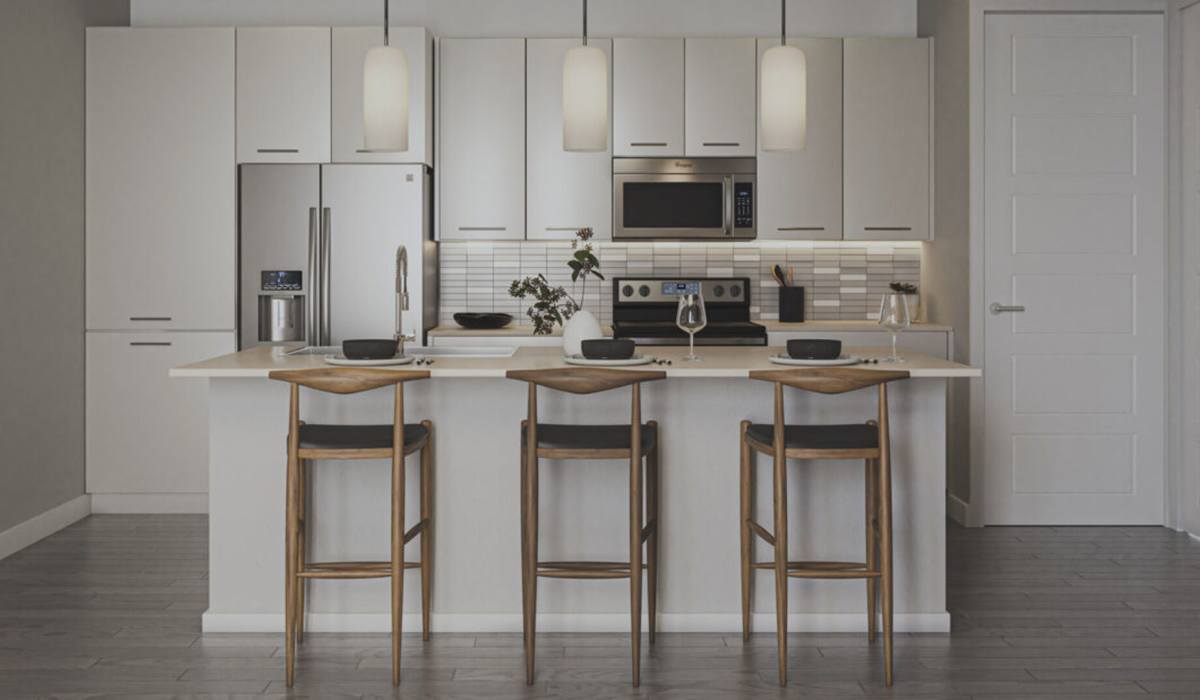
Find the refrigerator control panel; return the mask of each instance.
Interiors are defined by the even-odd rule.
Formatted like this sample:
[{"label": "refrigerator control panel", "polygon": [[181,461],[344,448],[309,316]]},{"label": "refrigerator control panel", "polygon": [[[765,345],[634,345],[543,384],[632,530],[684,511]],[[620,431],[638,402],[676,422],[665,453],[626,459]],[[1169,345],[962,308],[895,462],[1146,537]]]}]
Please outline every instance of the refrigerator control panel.
[{"label": "refrigerator control panel", "polygon": [[262,270],[261,275],[261,291],[302,291],[302,272],[297,270]]}]

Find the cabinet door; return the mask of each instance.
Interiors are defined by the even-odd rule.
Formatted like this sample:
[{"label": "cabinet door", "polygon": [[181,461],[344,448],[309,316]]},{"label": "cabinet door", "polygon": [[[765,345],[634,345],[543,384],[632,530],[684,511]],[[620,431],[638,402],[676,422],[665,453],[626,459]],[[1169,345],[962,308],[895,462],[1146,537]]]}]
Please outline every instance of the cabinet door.
[{"label": "cabinet door", "polygon": [[256,28],[237,28],[237,146],[238,162],[328,162],[330,158],[330,78],[331,62],[330,29],[318,27]]},{"label": "cabinet door", "polygon": [[930,41],[926,39],[844,39],[844,203],[846,239],[879,240],[931,240],[930,224],[931,166],[931,120]]},{"label": "cabinet door", "polygon": [[427,30],[419,27],[390,29],[390,42],[404,51],[409,67],[409,147],[405,152],[365,153],[363,146],[363,68],[366,53],[372,48],[383,44],[383,27],[333,27],[332,35],[332,161],[348,163],[366,162],[421,163],[432,165],[432,38]]},{"label": "cabinet door", "polygon": [[86,334],[86,490],[91,493],[204,493],[208,486],[208,381],[169,378],[168,372],[171,367],[234,352],[234,332],[188,332],[122,333],[90,332]]},{"label": "cabinet door", "polygon": [[234,110],[234,33],[232,29],[93,28],[87,30],[86,179],[86,257],[87,329],[232,329],[234,325],[235,213]]},{"label": "cabinet door", "polygon": [[685,155],[692,157],[717,156],[754,156],[756,148],[755,144],[757,103],[757,77],[755,39],[751,38],[687,38],[685,44]]},{"label": "cabinet door", "polygon": [[[789,39],[788,43],[804,50],[807,64],[807,88],[808,92],[807,139],[804,150],[797,151],[757,151],[757,236],[763,240],[818,240],[842,238],[843,200],[842,163],[843,159],[842,68],[842,41],[838,39]],[[759,39],[758,44],[759,61],[766,50],[779,44],[779,39]]]},{"label": "cabinet door", "polygon": [[440,41],[439,88],[440,94],[438,171],[440,175],[440,230],[442,240],[499,239],[525,239],[525,41],[521,39],[444,39]]},{"label": "cabinet door", "polygon": [[684,40],[680,38],[613,39],[613,152],[615,156],[678,156],[684,154]]},{"label": "cabinet door", "polygon": [[[611,148],[603,152],[568,152],[563,150],[563,122],[562,99],[563,63],[567,51],[580,43],[578,39],[528,39],[527,44],[527,195],[527,238],[532,239],[571,239],[579,228],[592,227],[596,239],[611,240],[612,209]],[[602,49],[611,57],[611,39],[590,39],[588,45]]]}]

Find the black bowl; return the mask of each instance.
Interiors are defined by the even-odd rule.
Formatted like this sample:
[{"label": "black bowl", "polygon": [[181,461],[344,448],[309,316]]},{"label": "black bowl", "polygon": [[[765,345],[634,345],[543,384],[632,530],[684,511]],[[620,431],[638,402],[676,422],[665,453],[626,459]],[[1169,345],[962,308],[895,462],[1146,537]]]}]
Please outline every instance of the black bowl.
[{"label": "black bowl", "polygon": [[635,344],[633,340],[627,339],[618,339],[604,338],[602,339],[591,339],[581,341],[581,350],[584,358],[598,360],[623,360],[632,358],[635,351]]},{"label": "black bowl", "polygon": [[512,315],[505,313],[483,313],[462,312],[453,314],[454,321],[464,328],[471,329],[498,329],[509,325],[513,319]]},{"label": "black bowl", "polygon": [[817,360],[831,360],[839,358],[841,354],[842,344],[841,340],[825,339],[795,339],[787,341],[787,354],[794,359]]},{"label": "black bowl", "polygon": [[397,344],[395,339],[349,339],[342,342],[342,348],[345,358],[353,360],[369,360],[390,359],[396,356]]}]

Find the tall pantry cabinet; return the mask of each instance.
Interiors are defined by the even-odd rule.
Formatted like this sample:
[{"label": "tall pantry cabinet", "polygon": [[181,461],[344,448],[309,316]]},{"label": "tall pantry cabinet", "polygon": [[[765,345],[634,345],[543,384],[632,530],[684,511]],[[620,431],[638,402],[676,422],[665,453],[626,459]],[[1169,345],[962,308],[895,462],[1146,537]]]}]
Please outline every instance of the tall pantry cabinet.
[{"label": "tall pantry cabinet", "polygon": [[87,30],[86,171],[86,409],[87,486],[96,512],[197,512],[207,508],[207,388],[204,383],[169,379],[168,367],[235,350],[235,30],[231,28],[92,28]]}]

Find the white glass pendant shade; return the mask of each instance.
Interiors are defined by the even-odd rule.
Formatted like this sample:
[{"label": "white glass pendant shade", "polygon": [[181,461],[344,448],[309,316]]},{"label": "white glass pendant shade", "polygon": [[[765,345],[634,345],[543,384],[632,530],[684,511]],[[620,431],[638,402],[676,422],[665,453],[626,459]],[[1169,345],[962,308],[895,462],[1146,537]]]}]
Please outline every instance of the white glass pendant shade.
[{"label": "white glass pendant shade", "polygon": [[563,148],[567,151],[606,151],[608,143],[608,82],[607,57],[601,49],[581,44],[568,50],[564,59],[563,74]]},{"label": "white glass pendant shade", "polygon": [[384,45],[372,48],[366,53],[363,72],[363,120],[364,148],[369,151],[407,151],[409,142],[409,106],[408,93],[409,77],[408,62],[402,48]]},{"label": "white glass pendant shade", "polygon": [[760,69],[760,91],[761,147],[767,151],[788,151],[801,150],[805,147],[807,127],[807,75],[806,58],[804,52],[796,46],[781,45],[770,48],[764,52]]}]

